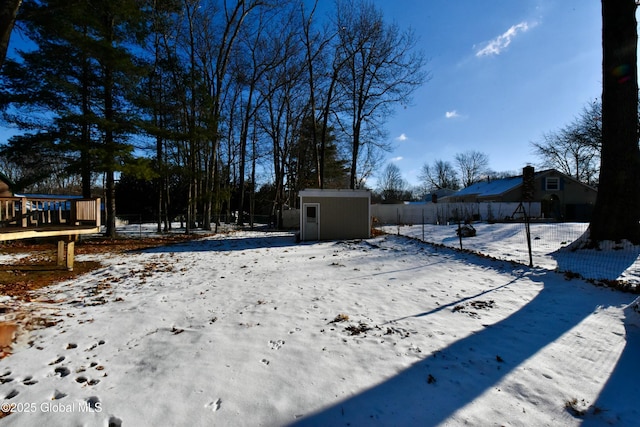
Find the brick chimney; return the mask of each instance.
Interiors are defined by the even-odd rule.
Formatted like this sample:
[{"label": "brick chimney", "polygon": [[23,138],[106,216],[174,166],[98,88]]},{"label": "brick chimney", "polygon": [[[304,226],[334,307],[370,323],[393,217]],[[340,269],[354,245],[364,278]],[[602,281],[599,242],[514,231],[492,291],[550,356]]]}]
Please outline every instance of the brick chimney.
[{"label": "brick chimney", "polygon": [[535,187],[534,183],[535,179],[535,171],[533,166],[528,165],[523,168],[523,172],[522,197],[522,201],[532,201],[534,197]]}]

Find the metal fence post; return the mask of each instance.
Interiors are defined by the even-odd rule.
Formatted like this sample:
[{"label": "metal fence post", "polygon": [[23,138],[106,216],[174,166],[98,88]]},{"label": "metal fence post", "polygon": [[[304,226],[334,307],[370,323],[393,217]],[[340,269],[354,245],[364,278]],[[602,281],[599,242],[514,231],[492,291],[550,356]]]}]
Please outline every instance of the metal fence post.
[{"label": "metal fence post", "polygon": [[529,258],[529,267],[533,267],[532,254],[531,232],[530,231],[530,220],[529,216],[523,206],[525,225],[526,235],[528,248]]}]

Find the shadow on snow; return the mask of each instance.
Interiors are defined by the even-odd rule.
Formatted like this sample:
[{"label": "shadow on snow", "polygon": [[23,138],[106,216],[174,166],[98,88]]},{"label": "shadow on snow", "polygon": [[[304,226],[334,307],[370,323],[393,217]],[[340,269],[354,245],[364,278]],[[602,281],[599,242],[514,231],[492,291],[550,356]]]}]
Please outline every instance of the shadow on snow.
[{"label": "shadow on snow", "polygon": [[[576,326],[600,307],[629,303],[629,295],[598,288],[580,281],[566,282],[558,273],[536,270],[526,275],[529,279],[542,283],[542,289],[530,302],[508,317],[468,336],[434,353],[391,378],[360,393],[298,420],[290,426],[332,426],[408,425],[434,426],[450,419],[457,412],[492,388],[498,390],[499,382],[522,364]],[[622,373],[629,372],[628,367],[621,367],[621,374],[612,378],[613,384],[606,389],[602,396],[602,405],[606,410],[608,392],[615,401],[618,382],[630,387],[635,379],[626,378]],[[622,356],[621,364],[635,364],[638,354],[637,350]],[[518,284],[519,277],[487,292]],[[406,316],[427,319],[432,311]],[[627,394],[628,404],[633,405],[638,392]],[[636,327],[632,337],[636,347],[640,338]],[[631,391],[639,388],[636,380]],[[562,407],[565,402],[559,401],[557,406]],[[594,300],[599,301],[599,305],[594,307]],[[485,265],[486,261],[477,259]],[[472,256],[467,261],[472,263]]]},{"label": "shadow on snow", "polygon": [[[595,403],[588,410],[584,417],[583,426],[594,427],[605,425],[614,425],[619,424],[621,419],[628,420],[637,420],[640,416],[640,410],[638,406],[638,398],[640,394],[640,379],[637,374],[640,357],[640,315],[638,311],[638,300],[633,304],[629,305],[625,310],[625,321],[626,343],[624,350],[613,371]],[[609,408],[616,407],[615,413]]]},{"label": "shadow on snow", "polygon": [[640,254],[640,246],[632,246],[613,250],[603,251],[592,249],[581,249],[573,251],[568,248],[562,248],[549,254],[554,258],[557,263],[559,271],[579,273],[586,278],[616,280],[637,261]]},{"label": "shadow on snow", "polygon": [[261,236],[254,236],[246,237],[222,235],[190,241],[173,245],[151,248],[140,251],[142,253],[165,253],[188,252],[218,252],[237,251],[272,248],[280,248],[300,245],[306,243],[296,243],[296,239],[293,233],[274,233]]},{"label": "shadow on snow", "polygon": [[[542,290],[528,303],[515,313],[434,353],[391,378],[367,390],[298,420],[291,426],[326,426],[415,425],[430,426],[440,424],[490,389],[498,387],[498,383],[519,366],[581,322],[595,311],[593,292],[597,292],[600,306],[619,305],[629,300],[629,295],[594,287],[581,281],[566,282],[557,273],[533,269],[530,274],[520,275],[507,283],[432,311],[405,316],[425,319],[436,312],[501,288],[515,285],[524,276],[543,284]],[[606,408],[615,407],[638,417],[637,398],[640,393],[640,382],[628,373],[637,371],[637,361],[640,356],[640,323],[626,322],[627,344],[616,367],[596,402],[583,420],[584,425],[594,426],[606,422],[614,422],[619,413],[612,413]],[[269,248],[282,248],[299,245],[311,245],[315,243],[296,243],[294,234],[281,233],[262,236],[210,238],[169,246],[146,249],[146,253],[176,252],[235,251]],[[631,255],[612,263],[612,271],[621,272],[636,259]],[[466,262],[474,262],[475,257],[465,254]],[[486,260],[477,257],[477,261],[486,267]],[[627,313],[627,317],[637,317],[638,313]],[[565,404],[559,401],[558,406]]]}]

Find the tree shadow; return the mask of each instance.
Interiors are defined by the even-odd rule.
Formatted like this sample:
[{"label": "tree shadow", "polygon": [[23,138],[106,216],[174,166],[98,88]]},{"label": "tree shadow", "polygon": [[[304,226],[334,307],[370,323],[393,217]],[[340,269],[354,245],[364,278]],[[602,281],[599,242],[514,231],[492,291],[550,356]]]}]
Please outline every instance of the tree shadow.
[{"label": "tree shadow", "polygon": [[572,250],[570,247],[562,248],[551,253],[550,255],[556,262],[558,266],[558,270],[562,272],[571,272],[580,274],[584,278],[600,280],[617,280],[629,268],[640,269],[640,263],[634,266],[638,261],[640,254],[640,246],[624,246],[620,245],[615,249],[602,250],[592,249],[584,249]]},{"label": "tree shadow", "polygon": [[446,304],[441,305],[436,308],[429,311],[417,314],[406,316],[396,319],[390,320],[384,323],[391,323],[406,319],[412,317],[423,317],[431,315],[443,310],[450,308],[455,307],[467,301],[471,301],[477,298],[507,287],[517,282],[518,279],[523,276],[520,275],[507,283],[478,293],[477,294],[462,298],[456,301]]},{"label": "tree shadow", "polygon": [[[528,277],[543,284],[542,290],[527,304],[510,316],[462,339],[414,364],[393,377],[358,394],[296,421],[292,426],[317,426],[334,425],[362,426],[379,425],[412,426],[416,425],[429,426],[437,425],[449,419],[457,411],[471,403],[523,363],[577,325],[601,306],[620,304],[620,294],[593,287],[581,281],[566,282],[556,273],[539,271]],[[429,312],[413,315],[423,319],[429,318]]]},{"label": "tree shadow", "polygon": [[140,251],[142,253],[165,253],[188,252],[219,252],[238,251],[269,248],[279,248],[303,245],[309,245],[314,244],[309,242],[296,243],[295,235],[292,233],[270,233],[263,236],[242,237],[238,236],[231,237],[227,235],[218,238],[218,236],[190,241],[167,246],[163,246],[145,249]]},{"label": "tree shadow", "polygon": [[638,310],[639,298],[625,309],[625,319],[624,323],[626,335],[626,345],[612,373],[597,400],[586,412],[582,426],[593,427],[604,425],[621,425],[626,421],[640,419],[640,408],[637,403],[640,395],[640,379],[638,375],[638,362],[640,358],[640,314]]}]

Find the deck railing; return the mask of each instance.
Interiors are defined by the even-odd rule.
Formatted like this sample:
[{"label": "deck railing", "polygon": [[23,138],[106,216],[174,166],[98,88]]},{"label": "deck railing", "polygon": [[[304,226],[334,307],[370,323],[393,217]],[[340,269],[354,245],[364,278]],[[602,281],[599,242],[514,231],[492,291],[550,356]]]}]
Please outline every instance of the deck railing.
[{"label": "deck railing", "polygon": [[0,232],[11,229],[48,227],[55,226],[66,226],[70,227],[88,225],[97,227],[101,226],[100,199],[62,198],[20,197],[1,197],[0,202]]}]

